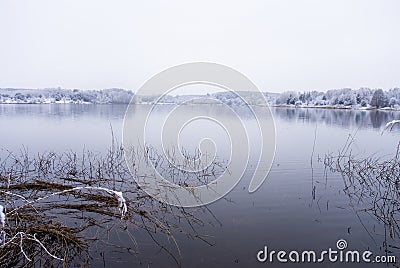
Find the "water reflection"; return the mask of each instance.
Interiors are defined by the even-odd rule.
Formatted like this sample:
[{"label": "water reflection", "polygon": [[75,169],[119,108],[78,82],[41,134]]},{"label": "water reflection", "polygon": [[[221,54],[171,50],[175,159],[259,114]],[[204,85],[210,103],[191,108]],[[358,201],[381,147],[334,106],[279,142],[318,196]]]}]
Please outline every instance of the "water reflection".
[{"label": "water reflection", "polygon": [[354,110],[332,109],[314,109],[292,108],[287,108],[275,107],[273,110],[274,117],[279,119],[298,122],[321,123],[328,125],[334,125],[347,128],[360,128],[365,129],[369,128],[380,129],[389,121],[400,118],[400,113],[396,111],[363,110]]},{"label": "water reflection", "polygon": [[67,118],[78,119],[83,117],[100,118],[121,118],[124,116],[127,105],[123,104],[108,105],[94,104],[86,105],[88,104],[4,104],[0,106],[0,117],[5,116],[9,117],[38,118],[46,118],[50,120],[59,120]]}]

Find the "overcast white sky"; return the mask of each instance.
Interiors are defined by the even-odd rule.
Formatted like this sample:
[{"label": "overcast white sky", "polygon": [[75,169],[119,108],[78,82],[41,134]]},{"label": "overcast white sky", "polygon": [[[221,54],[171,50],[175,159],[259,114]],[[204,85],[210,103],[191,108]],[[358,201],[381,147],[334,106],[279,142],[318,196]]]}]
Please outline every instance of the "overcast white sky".
[{"label": "overcast white sky", "polygon": [[264,91],[278,92],[291,89],[302,90],[339,88],[380,87],[386,89],[400,85],[400,0],[341,0],[323,1],[319,0],[231,1],[153,1],[47,0],[0,0],[0,87],[39,88],[60,86],[66,88],[96,89],[118,87],[136,90],[148,78],[168,67],[190,61],[211,61],[231,66],[249,77]]}]

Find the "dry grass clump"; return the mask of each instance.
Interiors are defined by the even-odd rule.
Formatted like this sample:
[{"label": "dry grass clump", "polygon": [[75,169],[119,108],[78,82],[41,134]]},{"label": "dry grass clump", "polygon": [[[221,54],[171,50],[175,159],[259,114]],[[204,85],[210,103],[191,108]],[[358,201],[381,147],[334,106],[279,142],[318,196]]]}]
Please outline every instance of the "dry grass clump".
[{"label": "dry grass clump", "polygon": [[[325,166],[333,172],[341,172],[345,186],[344,191],[350,199],[350,204],[354,207],[362,205],[364,209],[356,211],[357,215],[360,211],[368,213],[382,223],[385,228],[383,247],[387,253],[399,250],[400,224],[400,144],[398,145],[396,154],[392,157],[384,159],[376,156],[362,157],[352,154],[351,147],[355,137],[350,136],[342,151],[337,155],[326,155],[324,161]],[[370,231],[364,226],[368,232]]]},{"label": "dry grass clump", "polygon": [[[140,244],[135,238],[131,230],[139,228],[146,231],[157,245],[171,256],[178,266],[180,265],[179,247],[173,236],[174,232],[185,233],[191,237],[207,240],[197,232],[196,227],[205,224],[195,216],[196,211],[173,207],[158,202],[147,195],[135,182],[126,166],[123,148],[114,144],[105,154],[84,151],[79,157],[75,152],[58,153],[50,152],[32,155],[25,150],[16,155],[9,151],[0,161],[0,267],[76,267],[89,266],[92,258],[90,251],[92,245],[103,242],[109,244],[108,238],[115,232],[124,232],[131,242],[129,246],[114,245],[119,248],[125,248],[126,252],[137,254]],[[150,148],[137,149],[136,157],[142,162],[144,155],[139,152],[150,152],[161,160],[161,156]],[[172,243],[174,248],[165,245],[157,239],[156,233],[163,233]],[[171,181],[176,181],[182,173],[169,173]],[[159,163],[164,173],[169,171],[170,166]],[[210,167],[216,176],[215,169],[222,166],[216,163]],[[195,179],[199,174],[185,174],[185,181],[191,176]],[[182,221],[187,222],[188,229],[183,228]],[[203,212],[209,210],[198,209]]]}]

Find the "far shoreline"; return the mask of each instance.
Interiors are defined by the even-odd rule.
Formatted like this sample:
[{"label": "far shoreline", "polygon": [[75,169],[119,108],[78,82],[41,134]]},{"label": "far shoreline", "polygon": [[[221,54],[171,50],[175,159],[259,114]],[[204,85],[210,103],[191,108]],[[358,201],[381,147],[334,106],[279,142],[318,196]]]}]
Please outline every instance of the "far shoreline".
[{"label": "far shoreline", "polygon": [[[363,107],[341,106],[323,105],[319,106],[311,105],[297,105],[279,104],[281,105],[273,104],[268,105],[268,107],[275,108],[303,109],[316,109],[339,110],[362,111],[372,111],[395,112],[399,112],[400,110],[395,108],[389,107],[378,108],[369,106],[370,107]],[[124,105],[128,107],[129,103],[101,103],[79,102],[45,102],[41,103],[35,102],[0,102],[0,105],[6,105],[4,106],[13,105],[66,105]],[[187,103],[160,103],[156,104],[152,103],[144,103],[135,104],[138,105],[191,105]],[[262,107],[267,107],[264,105],[254,104],[250,104],[251,106]],[[210,105],[210,103],[192,103],[198,105]],[[215,103],[211,105],[222,105],[225,103],[215,104]],[[239,105],[236,107],[242,107],[247,105]]]}]

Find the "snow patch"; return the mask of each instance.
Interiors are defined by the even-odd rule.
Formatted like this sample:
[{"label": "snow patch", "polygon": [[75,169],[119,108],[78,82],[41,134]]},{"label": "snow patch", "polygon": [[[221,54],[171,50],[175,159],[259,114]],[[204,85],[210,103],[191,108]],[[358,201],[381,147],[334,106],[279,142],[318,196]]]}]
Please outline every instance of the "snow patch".
[{"label": "snow patch", "polygon": [[3,205],[0,205],[0,222],[2,226],[3,229],[5,226],[5,221],[6,217],[5,216],[4,209]]}]

